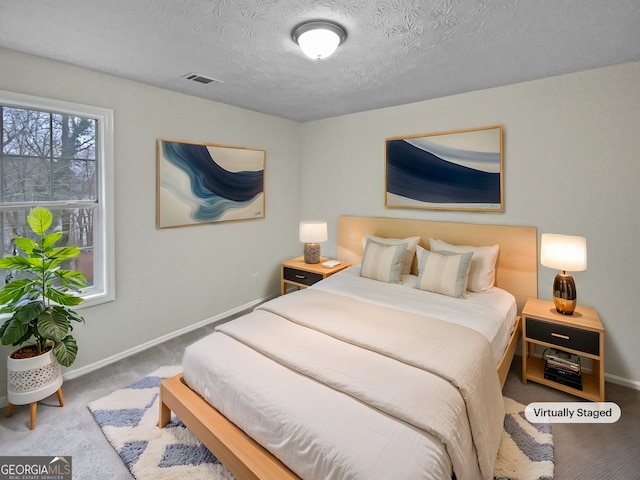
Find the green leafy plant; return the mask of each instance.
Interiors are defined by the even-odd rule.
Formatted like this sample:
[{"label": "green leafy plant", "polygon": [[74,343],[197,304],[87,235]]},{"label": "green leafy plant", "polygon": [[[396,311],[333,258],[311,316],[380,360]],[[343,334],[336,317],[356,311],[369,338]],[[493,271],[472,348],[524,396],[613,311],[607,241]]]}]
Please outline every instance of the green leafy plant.
[{"label": "green leafy plant", "polygon": [[50,211],[42,207],[35,207],[29,212],[27,223],[37,238],[33,240],[22,237],[15,237],[16,245],[26,256],[14,255],[0,260],[0,267],[9,271],[24,271],[27,278],[16,279],[6,284],[0,291],[0,313],[13,313],[0,328],[0,340],[3,345],[23,345],[34,340],[38,354],[44,352],[48,343],[53,343],[53,353],[61,365],[68,366],[75,361],[77,354],[77,342],[69,333],[73,328],[73,322],[84,322],[84,319],[68,307],[82,303],[83,299],[72,293],[87,285],[86,277],[80,272],[61,269],[60,265],[67,260],[77,257],[81,250],[77,247],[55,247],[63,235],[62,231],[46,234],[52,223],[53,217]]}]

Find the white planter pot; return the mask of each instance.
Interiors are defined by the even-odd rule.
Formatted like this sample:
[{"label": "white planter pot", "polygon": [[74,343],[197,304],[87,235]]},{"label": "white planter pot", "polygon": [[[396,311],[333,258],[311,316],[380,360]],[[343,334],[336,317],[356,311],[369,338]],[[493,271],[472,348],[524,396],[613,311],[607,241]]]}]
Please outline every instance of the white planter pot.
[{"label": "white planter pot", "polygon": [[60,366],[57,361],[51,350],[36,357],[21,359],[13,359],[10,355],[7,360],[8,378],[8,385],[7,390],[9,403],[15,405],[31,404],[47,397],[56,392],[62,385],[63,381]]}]

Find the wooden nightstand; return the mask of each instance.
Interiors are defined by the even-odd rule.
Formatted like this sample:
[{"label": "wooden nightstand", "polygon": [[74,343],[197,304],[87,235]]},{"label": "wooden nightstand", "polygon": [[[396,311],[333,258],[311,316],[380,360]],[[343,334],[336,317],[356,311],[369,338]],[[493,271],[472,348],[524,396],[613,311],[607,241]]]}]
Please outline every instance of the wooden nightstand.
[{"label": "wooden nightstand", "polygon": [[337,266],[333,268],[327,268],[322,266],[322,262],[329,260],[326,258],[322,258],[319,264],[311,264],[305,263],[302,256],[282,262],[281,267],[281,295],[286,294],[287,289],[287,285],[293,285],[299,288],[305,288],[314,284],[321,280],[349,267],[350,265],[346,263],[341,263]]},{"label": "wooden nightstand", "polygon": [[[530,298],[523,307],[522,381],[531,380],[589,400],[603,402],[605,397],[604,376],[604,329],[595,308],[581,305],[577,306],[573,315],[562,315],[556,311],[553,302]],[[539,357],[534,356],[534,345],[555,348],[578,355],[582,358],[590,358],[592,363],[591,373],[582,371],[582,390],[558,383],[552,380],[544,378],[544,361]]]}]

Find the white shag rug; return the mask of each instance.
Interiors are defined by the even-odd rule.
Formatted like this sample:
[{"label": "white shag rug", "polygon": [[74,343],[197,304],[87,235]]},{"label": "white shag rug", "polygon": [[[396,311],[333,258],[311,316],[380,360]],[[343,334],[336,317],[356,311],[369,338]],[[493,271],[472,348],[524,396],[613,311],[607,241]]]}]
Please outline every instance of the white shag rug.
[{"label": "white shag rug", "polygon": [[[164,429],[158,428],[159,394],[159,383],[164,379],[180,373],[182,367],[170,366],[161,368],[126,388],[120,389],[88,405],[104,434],[136,479],[143,480],[234,480],[233,476],[191,433],[176,416]],[[503,434],[494,473],[495,479],[532,480],[553,480],[553,442],[549,423],[534,425],[528,422],[524,416],[524,405],[505,397],[506,414]]]}]

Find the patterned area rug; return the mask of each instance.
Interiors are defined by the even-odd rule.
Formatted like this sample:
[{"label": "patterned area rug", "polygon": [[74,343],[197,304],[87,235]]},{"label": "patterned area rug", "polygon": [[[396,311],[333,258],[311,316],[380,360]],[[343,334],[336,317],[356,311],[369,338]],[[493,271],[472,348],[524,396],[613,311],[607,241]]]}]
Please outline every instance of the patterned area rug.
[{"label": "patterned area rug", "polygon": [[554,469],[553,442],[550,424],[531,424],[525,417],[524,412],[525,406],[507,397],[504,398],[506,412],[502,437],[494,470],[494,477],[499,480],[507,479],[520,480],[553,480]]},{"label": "patterned area rug", "polygon": [[[163,429],[157,427],[158,416],[159,382],[180,372],[182,367],[162,367],[139,381],[89,404],[89,408],[106,437],[137,480],[181,480],[185,478],[192,480],[234,480],[233,476],[220,463],[191,433],[175,415],[170,424]],[[505,397],[506,415],[503,435],[495,469],[495,478],[499,480],[507,479],[520,480],[553,480],[553,442],[549,424],[532,425],[524,418],[524,406]]]}]

